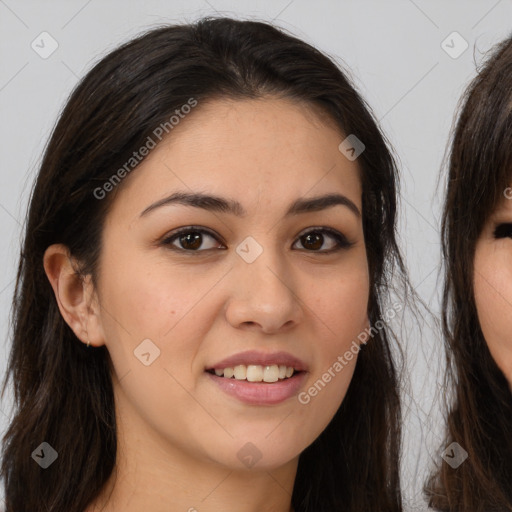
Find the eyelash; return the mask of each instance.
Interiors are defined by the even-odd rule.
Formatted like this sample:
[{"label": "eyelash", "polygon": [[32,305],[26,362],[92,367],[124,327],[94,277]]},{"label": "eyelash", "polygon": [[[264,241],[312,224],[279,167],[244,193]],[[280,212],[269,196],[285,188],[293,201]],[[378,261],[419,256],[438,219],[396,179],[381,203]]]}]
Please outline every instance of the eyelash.
[{"label": "eyelash", "polygon": [[497,225],[494,231],[494,236],[497,240],[498,239],[509,237],[512,238],[512,223],[503,223],[498,225]]},{"label": "eyelash", "polygon": [[[166,246],[170,249],[179,252],[196,255],[200,253],[209,251],[213,249],[199,250],[189,250],[180,248],[172,245],[172,243],[182,235],[190,233],[198,233],[212,237],[218,241],[217,236],[212,232],[203,228],[192,226],[179,229],[161,241],[162,245]],[[322,254],[330,254],[345,249],[345,250],[351,248],[355,243],[348,240],[344,235],[337,231],[330,228],[321,227],[323,228],[313,228],[301,234],[298,238],[299,239],[311,233],[319,233],[326,234],[333,238],[337,243],[337,247],[333,249],[320,251],[303,249],[307,252]]]}]

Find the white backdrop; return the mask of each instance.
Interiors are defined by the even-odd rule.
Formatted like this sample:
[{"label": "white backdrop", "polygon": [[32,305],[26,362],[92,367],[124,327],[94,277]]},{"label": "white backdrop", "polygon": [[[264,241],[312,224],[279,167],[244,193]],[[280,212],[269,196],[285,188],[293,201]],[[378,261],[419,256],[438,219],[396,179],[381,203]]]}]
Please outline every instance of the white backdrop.
[{"label": "white backdrop", "polygon": [[[475,67],[490,47],[512,33],[512,0],[323,0],[314,2],[303,0],[193,0],[189,1],[149,0],[142,2],[119,0],[68,0],[39,2],[35,0],[0,0],[0,125],[2,146],[0,172],[0,236],[2,241],[0,257],[4,264],[0,269],[0,376],[4,375],[10,343],[8,324],[20,238],[28,194],[50,131],[70,91],[95,62],[119,44],[145,29],[166,22],[189,22],[205,15],[218,14],[269,21],[287,29],[325,52],[348,68],[360,91],[367,100],[399,156],[403,176],[400,225],[401,241],[414,286],[436,315],[439,311],[439,220],[444,180],[437,184],[457,102],[465,86],[475,74]],[[427,510],[421,498],[421,488],[430,460],[439,460],[440,414],[436,394],[443,395],[439,384],[443,370],[440,338],[428,321],[421,330],[413,325],[403,341],[408,360],[409,388],[405,395],[405,430],[403,454],[403,484],[407,510]],[[9,420],[11,403],[8,398],[1,404],[0,427],[3,433]],[[39,41],[45,37],[44,49]]]}]

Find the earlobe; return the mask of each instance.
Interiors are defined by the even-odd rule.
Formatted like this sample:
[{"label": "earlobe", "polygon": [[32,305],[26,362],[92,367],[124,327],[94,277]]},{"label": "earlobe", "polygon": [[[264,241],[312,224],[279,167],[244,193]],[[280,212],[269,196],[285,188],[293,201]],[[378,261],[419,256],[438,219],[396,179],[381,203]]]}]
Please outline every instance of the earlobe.
[{"label": "earlobe", "polygon": [[76,335],[82,342],[96,346],[104,345],[104,338],[101,323],[100,308],[90,276],[83,277],[79,274],[77,261],[70,254],[69,250],[64,244],[53,244],[46,249],[43,259],[44,270],[53,289],[60,312],[63,318]]}]

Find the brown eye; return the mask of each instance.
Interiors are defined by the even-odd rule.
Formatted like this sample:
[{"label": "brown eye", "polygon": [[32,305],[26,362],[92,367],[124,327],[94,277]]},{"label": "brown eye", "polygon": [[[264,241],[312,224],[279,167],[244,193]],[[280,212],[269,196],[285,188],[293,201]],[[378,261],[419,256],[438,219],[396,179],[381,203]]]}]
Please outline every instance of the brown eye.
[{"label": "brown eye", "polygon": [[[349,242],[344,235],[332,229],[323,228],[321,229],[313,229],[299,237],[299,240],[304,248],[309,251],[323,253],[328,253],[351,247],[354,243]],[[329,238],[331,240],[330,245],[328,242],[328,247],[320,250]]]},{"label": "brown eye", "polygon": [[[189,228],[182,229],[168,237],[161,242],[165,245],[168,246],[174,250],[190,252],[202,252],[211,249],[217,248],[221,245],[213,234],[203,229],[189,227]],[[204,247],[205,239],[210,239],[214,241],[217,240],[217,243],[210,242],[209,246]]]},{"label": "brown eye", "polygon": [[180,236],[178,238],[179,244],[180,242],[182,248],[195,250],[199,249],[202,243],[202,237],[203,235],[197,232],[188,233]]},{"label": "brown eye", "polygon": [[316,250],[321,248],[323,244],[324,240],[323,235],[317,232],[313,232],[305,235],[301,237],[301,241],[304,247],[308,249]]}]

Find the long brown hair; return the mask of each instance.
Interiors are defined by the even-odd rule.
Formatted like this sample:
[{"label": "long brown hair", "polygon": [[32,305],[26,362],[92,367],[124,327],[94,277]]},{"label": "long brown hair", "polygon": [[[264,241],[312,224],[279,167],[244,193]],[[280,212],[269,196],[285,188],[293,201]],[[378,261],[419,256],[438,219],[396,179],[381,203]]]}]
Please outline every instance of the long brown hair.
[{"label": "long brown hair", "polygon": [[[31,198],[16,284],[13,314],[13,343],[3,388],[13,378],[16,411],[4,439],[2,472],[5,482],[7,512],[46,510],[50,512],[80,512],[97,497],[116,463],[116,422],[108,352],[105,347],[86,349],[63,320],[42,265],[44,250],[53,243],[63,243],[82,264],[81,274],[97,275],[103,222],[116,192],[99,201],[93,192],[114,174],[168,117],[193,97],[199,103],[212,98],[257,98],[267,95],[289,98],[326,112],[344,134],[355,134],[367,147],[358,158],[363,188],[363,224],[370,274],[369,318],[372,324],[382,319],[384,298],[392,276],[405,275],[395,236],[397,169],[393,156],[368,107],[336,64],[315,48],[265,23],[210,17],[192,24],[158,27],[121,46],[97,63],[73,91],[49,140]],[[360,352],[352,382],[342,405],[323,433],[301,454],[292,499],[294,511],[398,512],[402,510],[399,480],[400,424],[399,391],[389,329],[385,325]],[[58,451],[58,461],[43,471],[31,458],[31,452],[44,440]]]},{"label": "long brown hair", "polygon": [[502,198],[512,176],[512,37],[496,47],[466,91],[451,146],[447,189],[442,221],[442,243],[445,266],[445,280],[442,312],[447,361],[446,390],[454,390],[453,399],[448,405],[447,432],[443,448],[456,441],[468,454],[468,458],[456,469],[445,463],[441,464],[425,487],[431,505],[440,511],[473,512],[512,511],[512,396],[506,379],[493,360],[479,325],[473,287],[474,258],[476,243],[487,220]]}]

